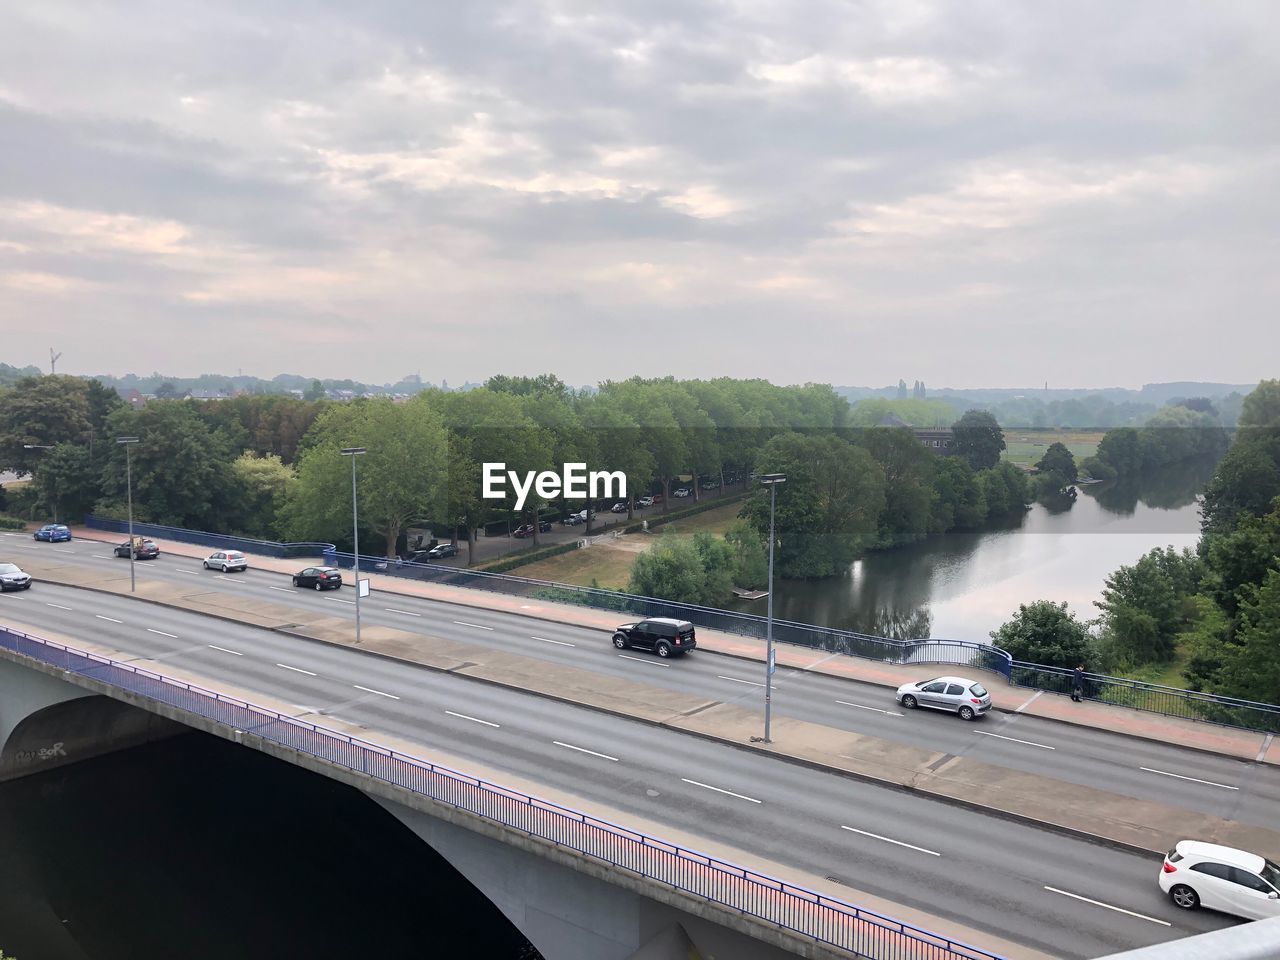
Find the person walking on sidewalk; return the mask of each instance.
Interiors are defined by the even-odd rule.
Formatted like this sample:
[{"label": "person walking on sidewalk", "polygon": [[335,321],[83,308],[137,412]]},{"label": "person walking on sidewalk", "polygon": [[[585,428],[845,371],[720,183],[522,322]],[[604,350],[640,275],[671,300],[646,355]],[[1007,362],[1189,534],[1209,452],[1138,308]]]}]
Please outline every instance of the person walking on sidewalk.
[{"label": "person walking on sidewalk", "polygon": [[1075,668],[1072,678],[1072,688],[1071,699],[1075,702],[1081,702],[1083,698],[1084,682],[1084,665],[1080,664]]}]

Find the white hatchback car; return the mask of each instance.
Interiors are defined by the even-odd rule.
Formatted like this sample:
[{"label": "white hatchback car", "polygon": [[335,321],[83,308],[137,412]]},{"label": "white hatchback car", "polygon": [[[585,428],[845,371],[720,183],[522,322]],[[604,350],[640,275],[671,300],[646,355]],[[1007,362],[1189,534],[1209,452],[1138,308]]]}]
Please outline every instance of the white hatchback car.
[{"label": "white hatchback car", "polygon": [[975,680],[959,677],[946,676],[902,685],[896,690],[896,701],[907,709],[922,707],[944,710],[958,714],[960,718],[968,721],[986,713],[991,709],[992,703],[990,695],[984,686]]},{"label": "white hatchback car", "polygon": [[218,569],[225,573],[235,571],[245,571],[248,566],[247,557],[240,551],[216,551],[203,561],[204,569]]},{"label": "white hatchback car", "polygon": [[1182,840],[1166,855],[1158,881],[1160,887],[1178,907],[1189,910],[1202,906],[1248,919],[1265,919],[1280,916],[1280,866],[1258,855],[1233,848],[1199,841]]}]

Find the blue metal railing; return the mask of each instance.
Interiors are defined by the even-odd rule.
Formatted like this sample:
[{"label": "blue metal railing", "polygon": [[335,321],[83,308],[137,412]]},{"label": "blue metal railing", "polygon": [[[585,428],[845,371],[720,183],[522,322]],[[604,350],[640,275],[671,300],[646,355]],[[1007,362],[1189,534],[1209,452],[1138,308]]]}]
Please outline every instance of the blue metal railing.
[{"label": "blue metal railing", "polygon": [[[1081,692],[1085,699],[1181,718],[1268,732],[1280,732],[1280,706],[1099,674],[1085,673]],[[1010,684],[1066,695],[1072,692],[1075,674],[1072,669],[1012,661],[1009,679]]]},{"label": "blue metal railing", "polygon": [[870,960],[1002,960],[995,954],[698,852],[397,751],[160,674],[6,628],[0,627],[0,648],[132,693],[297,751],[342,768],[367,775],[574,852],[579,855],[754,918],[766,924]]},{"label": "blue metal railing", "polygon": [[[768,620],[762,616],[598,589],[436,564],[413,563],[361,555],[361,570],[458,587],[579,605],[637,616],[670,616],[688,620],[696,625],[763,640]],[[1014,661],[1007,652],[988,643],[938,638],[898,640],[817,625],[774,619],[774,638],[782,642],[894,664],[933,664],[989,670],[1006,678],[1012,684],[1069,694],[1071,670]],[[1088,699],[1165,715],[1252,730],[1280,732],[1280,706],[1100,675],[1090,674],[1086,692]],[[280,544],[135,522],[135,533],[277,556],[322,555],[329,564],[350,568],[353,564],[352,553],[336,551],[332,543]],[[85,518],[86,526],[115,530],[121,522],[90,516]]]}]

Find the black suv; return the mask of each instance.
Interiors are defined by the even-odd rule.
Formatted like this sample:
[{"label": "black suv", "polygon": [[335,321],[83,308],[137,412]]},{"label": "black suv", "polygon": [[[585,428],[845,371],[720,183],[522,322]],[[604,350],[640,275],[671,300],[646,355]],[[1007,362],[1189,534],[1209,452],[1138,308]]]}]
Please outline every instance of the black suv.
[{"label": "black suv", "polygon": [[692,623],[671,618],[659,617],[621,625],[615,631],[612,642],[616,648],[622,650],[632,647],[654,651],[662,658],[685,654],[696,647],[695,631]]}]

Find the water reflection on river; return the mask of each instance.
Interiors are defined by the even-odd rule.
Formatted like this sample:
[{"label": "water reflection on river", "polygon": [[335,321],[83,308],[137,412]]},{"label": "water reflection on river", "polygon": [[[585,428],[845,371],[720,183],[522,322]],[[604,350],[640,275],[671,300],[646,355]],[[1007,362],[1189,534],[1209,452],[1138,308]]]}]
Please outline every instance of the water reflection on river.
[{"label": "water reflection on river", "polygon": [[[1192,464],[1140,479],[1081,487],[1076,500],[1036,504],[1025,515],[981,531],[949,534],[906,547],[871,555],[855,563],[844,576],[817,581],[783,581],[776,585],[774,617],[884,635],[984,640],[1022,604],[1042,599],[1067,602],[1081,618],[1093,618],[1105,578],[1122,564],[1130,564],[1155,546],[1194,547],[1199,532],[1199,507],[1195,497],[1211,474],[1213,464]],[[737,608],[763,614],[766,601],[738,602]]]}]

